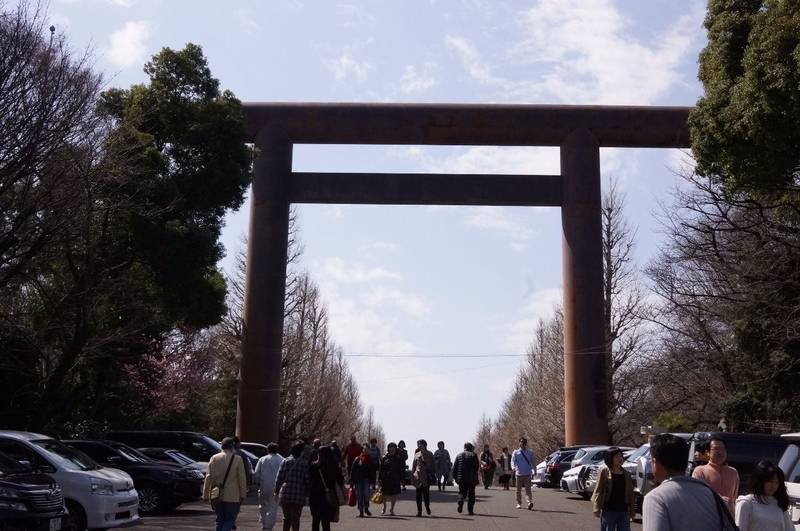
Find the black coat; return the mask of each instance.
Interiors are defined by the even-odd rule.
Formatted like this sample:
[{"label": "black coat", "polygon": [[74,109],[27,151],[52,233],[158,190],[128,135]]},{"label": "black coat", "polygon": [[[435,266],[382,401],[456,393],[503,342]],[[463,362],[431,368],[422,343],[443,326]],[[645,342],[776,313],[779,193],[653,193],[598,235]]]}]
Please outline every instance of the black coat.
[{"label": "black coat", "polygon": [[457,455],[453,465],[452,474],[455,481],[459,486],[464,485],[476,485],[478,482],[478,473],[480,465],[477,455],[473,452],[465,451]]},{"label": "black coat", "polygon": [[399,455],[391,456],[387,454],[382,458],[379,477],[381,484],[381,490],[383,494],[391,496],[399,494],[401,490],[401,482],[403,478],[405,470],[405,466]]},{"label": "black coat", "polygon": [[354,484],[364,480],[370,481],[374,476],[377,464],[372,463],[370,459],[367,456],[366,463],[362,463],[360,455],[353,462],[350,473],[350,481]]}]

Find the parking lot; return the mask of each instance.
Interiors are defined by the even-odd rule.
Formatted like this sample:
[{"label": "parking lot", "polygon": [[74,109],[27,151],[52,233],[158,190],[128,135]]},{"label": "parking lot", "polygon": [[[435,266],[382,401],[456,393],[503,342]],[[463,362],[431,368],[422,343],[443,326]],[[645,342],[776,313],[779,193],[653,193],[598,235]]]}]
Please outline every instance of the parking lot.
[{"label": "parking lot", "polygon": [[[485,490],[479,487],[477,492],[478,498],[474,516],[456,513],[457,492],[451,489],[443,493],[435,491],[431,492],[433,515],[417,518],[413,487],[404,492],[397,504],[395,517],[379,517],[380,509],[372,506],[372,518],[358,518],[356,508],[342,507],[340,522],[331,527],[346,530],[487,530],[596,531],[599,527],[599,520],[592,515],[591,503],[576,496],[550,489],[534,489],[535,511],[519,510],[515,508],[514,491],[504,491],[495,489]],[[163,516],[143,518],[144,525],[136,527],[141,531],[170,530],[208,530],[214,528],[214,516],[208,506],[198,503],[182,505],[177,511]],[[238,530],[249,531],[260,529],[256,500],[249,500],[242,509],[238,524]],[[303,530],[311,529],[310,511],[305,507],[301,521]],[[632,530],[642,529],[640,523],[633,523]]]}]

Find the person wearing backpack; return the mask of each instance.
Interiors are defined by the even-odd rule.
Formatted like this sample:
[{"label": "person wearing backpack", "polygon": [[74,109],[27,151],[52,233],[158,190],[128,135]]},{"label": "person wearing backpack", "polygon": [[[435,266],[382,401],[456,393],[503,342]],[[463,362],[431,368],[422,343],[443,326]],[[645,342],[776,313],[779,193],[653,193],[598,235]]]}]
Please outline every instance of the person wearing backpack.
[{"label": "person wearing backpack", "polygon": [[211,503],[216,515],[216,531],[230,531],[235,525],[241,505],[247,495],[247,483],[244,465],[241,457],[235,453],[235,443],[233,438],[227,437],[221,443],[222,451],[212,456],[208,465],[208,473],[205,478],[203,488],[203,500]]},{"label": "person wearing backpack", "polygon": [[534,455],[532,451],[527,446],[527,439],[523,437],[519,439],[519,448],[514,451],[511,457],[511,465],[516,477],[516,499],[517,503],[516,508],[522,508],[522,499],[521,494],[523,486],[524,487],[527,499],[527,509],[532,511],[533,507],[531,484],[533,471]]}]

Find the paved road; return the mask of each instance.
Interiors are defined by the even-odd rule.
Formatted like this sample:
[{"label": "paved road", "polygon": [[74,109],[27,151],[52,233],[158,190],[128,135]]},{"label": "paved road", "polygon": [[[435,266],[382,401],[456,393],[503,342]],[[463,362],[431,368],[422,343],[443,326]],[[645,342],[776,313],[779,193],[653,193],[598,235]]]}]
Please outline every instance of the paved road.
[{"label": "paved road", "polygon": [[[591,503],[572,495],[550,489],[536,489],[534,493],[535,505],[534,511],[516,510],[513,490],[508,492],[493,488],[487,491],[479,487],[475,515],[460,514],[456,510],[457,493],[452,490],[443,493],[432,491],[432,516],[415,517],[414,488],[409,488],[397,503],[395,517],[381,517],[379,508],[372,507],[373,517],[358,518],[355,508],[343,507],[340,522],[331,527],[336,530],[349,531],[465,530],[542,531],[598,531],[600,522],[591,514]],[[143,518],[144,524],[135,528],[139,531],[172,530],[214,530],[214,516],[206,506],[196,503],[187,504],[170,514],[157,517]],[[259,531],[257,504],[251,501],[243,506],[237,526],[240,531]],[[307,506],[303,511],[301,526],[304,531],[311,529],[310,514]],[[641,524],[633,523],[632,530],[641,530]]]}]

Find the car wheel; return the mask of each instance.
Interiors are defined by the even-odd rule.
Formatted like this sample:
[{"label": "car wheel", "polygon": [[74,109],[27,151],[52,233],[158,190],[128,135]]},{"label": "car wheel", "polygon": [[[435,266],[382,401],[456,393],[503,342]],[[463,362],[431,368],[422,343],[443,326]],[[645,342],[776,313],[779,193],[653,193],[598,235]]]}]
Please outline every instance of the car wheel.
[{"label": "car wheel", "polygon": [[81,505],[76,502],[70,500],[66,500],[65,504],[69,514],[66,516],[66,524],[63,531],[86,531],[87,527],[87,521],[85,513]]},{"label": "car wheel", "polygon": [[143,514],[151,514],[157,512],[162,507],[164,500],[162,493],[155,485],[144,485],[137,489],[139,497],[139,511]]}]

